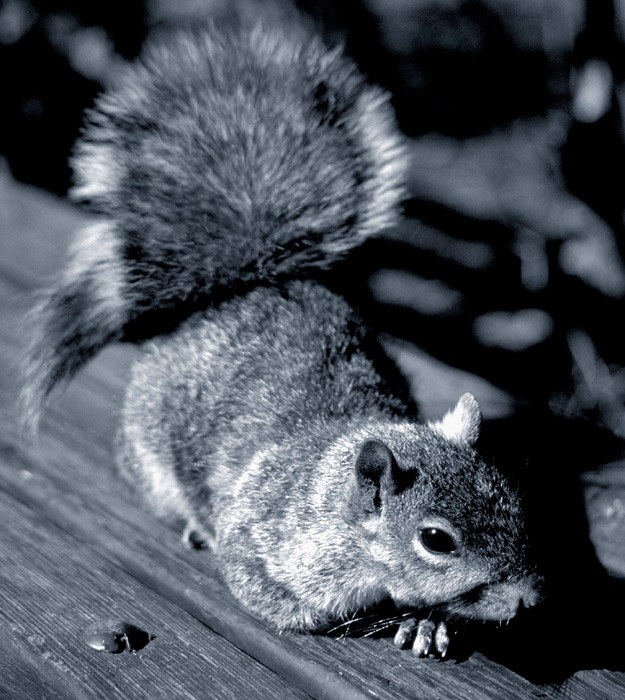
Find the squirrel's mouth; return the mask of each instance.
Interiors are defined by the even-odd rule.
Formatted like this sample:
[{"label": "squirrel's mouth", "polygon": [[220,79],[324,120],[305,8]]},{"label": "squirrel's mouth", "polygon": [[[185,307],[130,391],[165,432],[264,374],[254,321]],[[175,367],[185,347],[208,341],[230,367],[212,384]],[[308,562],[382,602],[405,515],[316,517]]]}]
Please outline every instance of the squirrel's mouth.
[{"label": "squirrel's mouth", "polygon": [[537,574],[532,574],[494,584],[482,584],[450,601],[444,607],[448,613],[458,617],[488,621],[505,621],[514,618],[523,609],[534,607],[542,602],[544,598],[544,578]]}]

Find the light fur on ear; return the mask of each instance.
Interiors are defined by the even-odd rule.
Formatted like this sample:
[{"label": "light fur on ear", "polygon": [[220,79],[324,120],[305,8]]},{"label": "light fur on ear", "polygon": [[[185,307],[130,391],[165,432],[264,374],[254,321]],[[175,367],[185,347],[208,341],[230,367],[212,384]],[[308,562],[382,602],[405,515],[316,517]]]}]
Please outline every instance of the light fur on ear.
[{"label": "light fur on ear", "polygon": [[429,427],[435,430],[452,442],[469,445],[473,445],[479,436],[481,421],[481,411],[478,403],[471,393],[465,393],[460,398],[454,409],[450,411],[438,422],[431,423]]}]

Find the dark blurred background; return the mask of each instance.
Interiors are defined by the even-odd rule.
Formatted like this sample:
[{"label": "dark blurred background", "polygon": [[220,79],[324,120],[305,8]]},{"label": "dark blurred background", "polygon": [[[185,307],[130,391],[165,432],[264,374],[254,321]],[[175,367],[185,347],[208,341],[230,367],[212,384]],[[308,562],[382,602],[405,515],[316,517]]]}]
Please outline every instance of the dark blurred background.
[{"label": "dark blurred background", "polygon": [[[514,398],[516,410],[567,421],[581,421],[585,441],[600,435],[586,450],[600,462],[618,453],[625,430],[625,341],[620,329],[625,293],[624,255],[625,141],[623,124],[625,0],[343,0],[294,0],[308,22],[315,24],[331,43],[342,42],[367,76],[391,91],[401,127],[408,139],[413,159],[404,223],[378,241],[371,241],[337,272],[350,292],[368,296],[370,320],[392,336],[410,341],[446,364],[482,376]],[[85,110],[113,75],[117,64],[135,57],[148,37],[176,26],[195,25],[208,19],[226,23],[241,15],[286,11],[292,0],[109,0],[105,2],[5,0],[0,4],[0,152],[15,179],[64,196],[72,180],[67,161]]]}]

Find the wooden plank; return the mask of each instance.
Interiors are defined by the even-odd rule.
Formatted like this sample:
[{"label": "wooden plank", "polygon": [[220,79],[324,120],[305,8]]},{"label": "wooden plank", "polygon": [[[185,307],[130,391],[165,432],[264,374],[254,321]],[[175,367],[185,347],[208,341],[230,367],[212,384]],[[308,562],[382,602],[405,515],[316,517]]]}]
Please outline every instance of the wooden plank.
[{"label": "wooden plank", "polygon": [[[28,192],[41,214],[28,225],[48,238],[39,255],[20,239],[34,241],[28,226],[13,225],[9,255],[1,255],[0,294],[5,302],[0,307],[0,424],[4,441],[0,453],[0,487],[27,504],[27,513],[38,512],[40,520],[33,521],[35,530],[45,531],[53,522],[72,540],[85,544],[79,550],[109,560],[110,571],[124,570],[154,596],[152,610],[167,604],[184,617],[186,611],[228,640],[298,686],[321,698],[343,697],[392,699],[465,697],[470,698],[528,698],[543,694],[559,696],[559,689],[536,687],[503,667],[476,653],[462,663],[417,660],[393,647],[388,639],[331,639],[321,636],[277,635],[242,611],[221,584],[208,557],[180,550],[176,533],[139,510],[125,486],[113,475],[112,446],[116,417],[133,348],[112,347],[82,372],[63,397],[47,412],[39,445],[19,445],[13,423],[15,393],[14,364],[24,344],[22,320],[29,301],[24,293],[42,275],[57,266],[68,232],[80,218],[69,209],[36,192]],[[625,675],[595,671],[576,674],[561,686],[572,699],[624,697]],[[24,677],[37,687],[38,675],[50,672],[28,648],[3,628],[3,640],[15,664],[12,678]],[[27,250],[29,258],[12,265],[11,258]],[[52,682],[48,692],[57,693]],[[0,246],[5,251],[3,231]],[[48,209],[55,214],[45,218]]]},{"label": "wooden plank", "polygon": [[[5,493],[0,493],[0,509],[4,517],[0,538],[0,617],[2,624],[3,651],[0,655],[0,691],[15,698],[63,697],[120,699],[165,697],[204,698],[277,697],[301,700],[308,697],[197,621],[138,582],[85,545],[75,540]],[[91,622],[115,618],[132,622],[154,637],[137,654],[96,652],[84,642],[81,635]]]},{"label": "wooden plank", "polygon": [[19,698],[49,700],[68,700],[76,696],[74,689],[68,687],[67,676],[58,679],[54,666],[46,661],[41,664],[41,658],[34,658],[30,653],[29,646],[21,641],[8,624],[0,623],[0,644],[2,648],[2,654],[0,658],[0,697],[4,700],[15,700]]},{"label": "wooden plank", "polygon": [[8,274],[15,280],[20,279],[25,286],[40,285],[46,277],[60,268],[66,256],[66,252],[74,231],[88,221],[88,217],[77,208],[72,206],[67,202],[41,190],[15,182],[2,167],[0,162],[0,268],[3,273]]}]

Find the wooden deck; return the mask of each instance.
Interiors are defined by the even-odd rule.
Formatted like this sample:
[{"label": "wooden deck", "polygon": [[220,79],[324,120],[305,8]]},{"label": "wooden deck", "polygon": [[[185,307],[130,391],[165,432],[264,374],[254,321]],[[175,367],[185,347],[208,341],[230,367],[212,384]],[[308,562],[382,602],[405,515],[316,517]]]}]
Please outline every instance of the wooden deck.
[{"label": "wooden deck", "polygon": [[[205,554],[185,551],[179,545],[178,534],[138,509],[134,499],[114,474],[112,451],[117,414],[134,348],[113,346],[94,361],[47,411],[38,443],[21,442],[14,422],[16,385],[15,366],[24,344],[23,322],[32,289],[61,264],[68,239],[82,216],[55,199],[0,176],[0,390],[0,641],[0,699],[105,698],[131,700],[146,698],[283,698],[420,700],[561,697],[583,700],[625,698],[625,646],[620,636],[621,669],[597,667],[575,670],[555,684],[536,685],[483,653],[473,652],[461,661],[418,660],[393,646],[389,638],[340,638],[274,633],[244,612],[224,589]],[[592,512],[596,542],[614,572],[624,575],[625,481],[622,468],[590,480],[586,492]],[[94,623],[117,625],[117,621],[131,623],[147,633],[149,641],[135,653],[98,653],[85,642],[83,632]],[[559,629],[535,631],[537,656],[562,647]],[[601,645],[594,622],[580,618],[579,644]],[[452,376],[453,391],[466,378]]]}]

